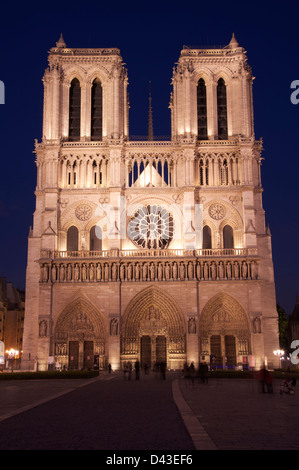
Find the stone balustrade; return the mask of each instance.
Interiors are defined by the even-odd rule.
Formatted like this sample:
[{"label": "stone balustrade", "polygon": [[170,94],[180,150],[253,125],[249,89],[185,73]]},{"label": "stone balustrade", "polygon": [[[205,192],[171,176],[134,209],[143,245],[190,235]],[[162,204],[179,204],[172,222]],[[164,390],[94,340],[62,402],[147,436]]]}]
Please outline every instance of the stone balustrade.
[{"label": "stone balustrade", "polygon": [[257,248],[227,248],[225,249],[197,249],[195,250],[191,249],[187,250],[183,249],[147,249],[117,250],[119,249],[112,250],[92,251],[88,250],[74,251],[59,251],[41,250],[41,259],[69,259],[73,258],[82,259],[90,259],[115,258],[119,259],[126,258],[167,258],[186,257],[190,258],[205,257],[238,257],[257,256]]}]

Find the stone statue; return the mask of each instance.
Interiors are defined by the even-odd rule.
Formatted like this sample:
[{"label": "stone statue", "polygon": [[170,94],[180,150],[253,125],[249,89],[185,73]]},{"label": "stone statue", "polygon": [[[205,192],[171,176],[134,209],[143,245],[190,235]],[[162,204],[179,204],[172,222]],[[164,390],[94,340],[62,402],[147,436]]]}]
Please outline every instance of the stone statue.
[{"label": "stone statue", "polygon": [[113,336],[117,336],[118,334],[118,322],[117,318],[113,318],[112,320],[111,318],[110,327],[110,335]]},{"label": "stone statue", "polygon": [[96,277],[98,281],[101,280],[101,266],[98,262],[96,269]]},{"label": "stone statue", "polygon": [[147,263],[144,263],[142,271],[142,274],[143,280],[147,280]]},{"label": "stone statue", "polygon": [[46,337],[47,335],[47,322],[44,320],[42,320],[39,325],[39,337]]},{"label": "stone statue", "polygon": [[196,324],[195,319],[194,317],[190,317],[188,321],[188,333],[191,334],[196,334]]},{"label": "stone statue", "polygon": [[117,268],[116,263],[113,263],[112,270],[112,280],[115,281],[117,280]]},{"label": "stone statue", "polygon": [[166,263],[165,268],[165,276],[166,280],[169,280],[170,276],[170,268],[168,263]]}]

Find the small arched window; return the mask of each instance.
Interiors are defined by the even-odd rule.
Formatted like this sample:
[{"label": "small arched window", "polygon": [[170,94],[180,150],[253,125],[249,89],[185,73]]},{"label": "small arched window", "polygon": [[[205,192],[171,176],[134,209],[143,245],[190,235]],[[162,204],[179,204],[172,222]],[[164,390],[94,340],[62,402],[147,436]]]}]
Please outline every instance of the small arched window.
[{"label": "small arched window", "polygon": [[94,79],[91,92],[91,140],[96,141],[102,140],[102,87],[100,79]]},{"label": "small arched window", "polygon": [[205,82],[202,78],[198,81],[197,88],[197,109],[198,131],[198,139],[201,140],[207,140],[207,110],[206,91],[206,87]]},{"label": "small arched window", "polygon": [[73,226],[72,226],[68,229],[67,234],[67,251],[78,251],[78,242],[79,236],[78,238],[79,233],[77,227]]},{"label": "small arched window", "polygon": [[212,244],[211,229],[209,226],[205,225],[203,228],[203,241],[202,245],[203,249],[210,249],[212,248]]},{"label": "small arched window", "polygon": [[74,141],[80,140],[80,126],[81,118],[80,120],[81,110],[81,89],[79,81],[77,78],[74,78],[71,83],[69,95],[69,140]]},{"label": "small arched window", "polygon": [[229,225],[225,225],[223,229],[223,248],[228,248],[226,249],[234,248],[234,236],[232,227]]},{"label": "small arched window", "polygon": [[227,97],[225,81],[220,77],[217,84],[217,104],[218,126],[218,139],[223,140],[228,139],[227,118]]},{"label": "small arched window", "polygon": [[101,251],[102,249],[102,231],[100,227],[98,226],[93,226],[90,231],[90,251]]},{"label": "small arched window", "polygon": [[229,181],[228,174],[228,166],[227,161],[225,158],[220,164],[220,175],[221,185],[228,185],[228,179]]}]

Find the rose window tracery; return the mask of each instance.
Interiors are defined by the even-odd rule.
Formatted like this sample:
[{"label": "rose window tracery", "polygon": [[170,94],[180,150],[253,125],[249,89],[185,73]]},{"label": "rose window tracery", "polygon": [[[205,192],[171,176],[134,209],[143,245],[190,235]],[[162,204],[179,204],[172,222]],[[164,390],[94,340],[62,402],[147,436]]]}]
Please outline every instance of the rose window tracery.
[{"label": "rose window tracery", "polygon": [[224,219],[225,213],[226,213],[225,208],[222,204],[216,203],[214,204],[212,204],[209,208],[209,213],[210,217],[216,220],[221,220],[223,217]]},{"label": "rose window tracery", "polygon": [[86,204],[81,204],[76,208],[75,213],[76,217],[80,220],[82,221],[86,221],[90,219],[92,215],[92,210],[90,206]]},{"label": "rose window tracery", "polygon": [[132,242],[139,247],[150,249],[163,248],[167,248],[172,240],[174,227],[173,218],[169,211],[165,207],[158,205],[149,205],[138,208],[128,225],[128,235]]}]

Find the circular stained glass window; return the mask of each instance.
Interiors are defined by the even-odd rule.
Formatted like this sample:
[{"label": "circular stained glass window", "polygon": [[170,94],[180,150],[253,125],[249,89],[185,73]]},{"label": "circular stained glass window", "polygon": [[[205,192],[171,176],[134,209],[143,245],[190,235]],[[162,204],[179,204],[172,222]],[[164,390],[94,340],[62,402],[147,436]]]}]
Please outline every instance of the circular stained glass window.
[{"label": "circular stained glass window", "polygon": [[149,205],[138,208],[128,225],[128,235],[134,244],[140,247],[150,249],[154,249],[158,248],[162,249],[168,247],[173,237],[174,224],[173,223],[173,218],[169,211],[165,207],[158,205]]}]

